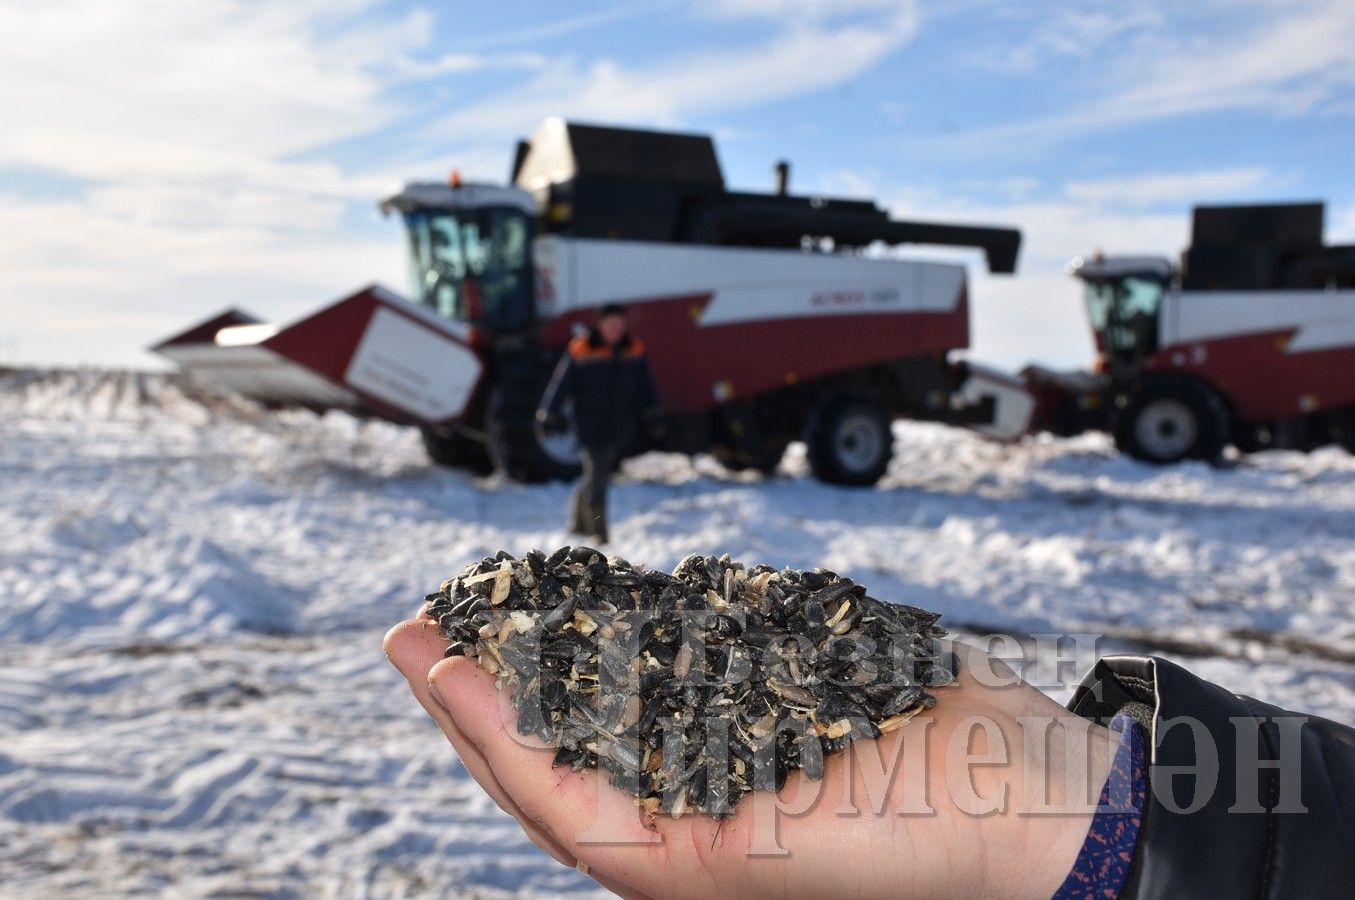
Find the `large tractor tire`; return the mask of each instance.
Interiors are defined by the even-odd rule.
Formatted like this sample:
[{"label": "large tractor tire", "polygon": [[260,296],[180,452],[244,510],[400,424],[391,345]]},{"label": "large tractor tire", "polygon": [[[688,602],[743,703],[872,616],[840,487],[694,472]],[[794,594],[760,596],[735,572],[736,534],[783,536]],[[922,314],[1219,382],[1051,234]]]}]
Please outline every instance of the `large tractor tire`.
[{"label": "large tractor tire", "polygon": [[454,432],[442,433],[426,430],[422,432],[424,446],[431,461],[439,466],[466,470],[477,475],[488,475],[494,470],[494,463],[484,442]]},{"label": "large tractor tire", "polygon": [[1142,461],[1162,465],[1193,459],[1218,462],[1230,436],[1228,409],[1221,397],[1208,386],[1195,380],[1180,378],[1158,378],[1145,383],[1128,398],[1128,402],[1116,417],[1114,435],[1117,447],[1123,452]]},{"label": "large tractor tire", "polygon": [[496,468],[514,481],[529,483],[575,479],[580,473],[576,443],[571,435],[546,435],[535,420],[535,413],[545,386],[543,376],[533,358],[517,355],[499,360],[497,383],[489,396],[485,417],[485,426],[489,454]]},{"label": "large tractor tire", "polygon": [[810,467],[816,478],[827,483],[850,486],[867,486],[875,484],[883,476],[893,455],[893,436],[890,417],[880,405],[864,397],[845,395],[829,399],[812,413],[806,429],[805,437]]}]

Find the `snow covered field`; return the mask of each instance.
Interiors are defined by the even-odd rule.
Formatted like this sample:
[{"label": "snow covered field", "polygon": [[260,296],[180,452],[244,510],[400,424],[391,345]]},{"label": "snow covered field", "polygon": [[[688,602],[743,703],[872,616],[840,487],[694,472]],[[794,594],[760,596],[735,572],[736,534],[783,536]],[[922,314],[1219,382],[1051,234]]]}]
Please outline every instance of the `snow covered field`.
[{"label": "snow covered field", "polygon": [[[567,487],[517,487],[430,468],[414,432],[337,415],[274,414],[190,388],[166,375],[17,373],[0,379],[0,895],[83,896],[171,891],[176,896],[532,895],[592,892],[592,883],[541,855],[474,785],[380,654],[381,634],[466,561],[498,550],[557,547]],[[1355,459],[1340,451],[1263,454],[1221,471],[1194,464],[1161,471],[1116,457],[1101,436],[1001,447],[947,428],[902,423],[894,468],[877,491],[835,490],[807,479],[794,451],[774,481],[730,477],[711,461],[654,455],[631,462],[614,495],[615,553],[664,569],[692,550],[803,567],[825,565],[873,586],[876,595],[938,608],[962,631],[1106,633],[1101,649],[1152,649],[1238,690],[1349,722],[1355,713]]]}]

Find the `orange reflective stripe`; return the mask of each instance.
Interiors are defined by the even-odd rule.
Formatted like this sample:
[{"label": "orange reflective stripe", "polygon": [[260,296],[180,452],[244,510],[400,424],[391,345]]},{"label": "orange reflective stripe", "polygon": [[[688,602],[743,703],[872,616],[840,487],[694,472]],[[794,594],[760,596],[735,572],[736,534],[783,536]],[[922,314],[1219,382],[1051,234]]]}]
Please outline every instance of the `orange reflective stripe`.
[{"label": "orange reflective stripe", "polygon": [[591,357],[604,357],[608,354],[606,348],[593,348],[587,336],[573,338],[568,346],[569,355],[576,360],[582,360]]},{"label": "orange reflective stripe", "polygon": [[[572,339],[568,345],[567,352],[574,361],[599,360],[604,360],[612,358],[614,352],[612,347],[606,346],[593,346],[588,336],[580,336]],[[620,356],[626,359],[634,359],[644,356],[645,352],[644,345],[637,339],[631,338]]]}]

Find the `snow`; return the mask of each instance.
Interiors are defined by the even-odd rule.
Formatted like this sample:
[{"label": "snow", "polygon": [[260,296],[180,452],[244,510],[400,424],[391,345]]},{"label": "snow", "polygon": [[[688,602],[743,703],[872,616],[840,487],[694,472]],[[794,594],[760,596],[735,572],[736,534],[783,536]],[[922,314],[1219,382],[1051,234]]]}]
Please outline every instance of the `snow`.
[{"label": "snow", "polygon": [[[504,547],[516,552],[559,545],[567,486],[520,487],[431,468],[413,431],[336,414],[269,412],[171,376],[96,372],[25,373],[0,378],[0,866],[6,893],[34,896],[122,893],[395,896],[431,891],[479,896],[589,894],[595,886],[536,851],[472,781],[379,652],[382,633],[465,562]],[[1196,464],[1158,470],[1116,456],[1103,436],[999,445],[941,426],[901,422],[893,468],[878,490],[834,489],[808,479],[802,450],[793,449],[775,480],[730,475],[710,460],[656,454],[630,462],[613,496],[615,553],[665,569],[693,550],[803,567],[824,565],[870,584],[877,596],[939,608],[963,634],[1104,633],[1095,650],[1158,651],[1237,691],[1349,722],[1355,714],[1355,460],[1341,451],[1260,454],[1219,470]],[[1082,672],[1069,671],[1049,689],[1063,699]]]}]

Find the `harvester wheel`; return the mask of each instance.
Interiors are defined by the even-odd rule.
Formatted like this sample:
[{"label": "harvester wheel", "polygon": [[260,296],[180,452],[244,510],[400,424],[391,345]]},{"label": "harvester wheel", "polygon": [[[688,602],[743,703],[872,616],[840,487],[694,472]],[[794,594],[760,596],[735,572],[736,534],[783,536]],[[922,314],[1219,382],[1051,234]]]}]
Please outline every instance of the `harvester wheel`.
[{"label": "harvester wheel", "polygon": [[1117,448],[1136,459],[1156,464],[1171,464],[1187,459],[1199,459],[1213,463],[1219,459],[1229,438],[1229,417],[1226,405],[1216,392],[1201,382],[1177,378],[1161,378],[1147,382],[1131,395],[1128,403],[1117,417],[1114,432]]},{"label": "harvester wheel", "polygon": [[501,387],[494,390],[489,399],[485,421],[489,453],[496,468],[513,480],[524,483],[537,483],[555,480],[572,480],[580,474],[576,445],[571,434],[547,435],[536,422],[535,413],[540,391],[510,391]]},{"label": "harvester wheel", "polygon": [[440,466],[467,470],[476,475],[487,475],[495,469],[487,447],[483,442],[455,432],[441,433],[425,430],[422,434],[425,448],[431,461]]},{"label": "harvester wheel", "polygon": [[820,481],[836,484],[854,486],[874,485],[883,475],[893,455],[893,438],[890,417],[877,403],[860,396],[839,396],[830,399],[813,412],[807,425],[805,437],[811,471]]}]

